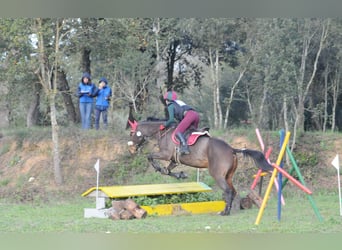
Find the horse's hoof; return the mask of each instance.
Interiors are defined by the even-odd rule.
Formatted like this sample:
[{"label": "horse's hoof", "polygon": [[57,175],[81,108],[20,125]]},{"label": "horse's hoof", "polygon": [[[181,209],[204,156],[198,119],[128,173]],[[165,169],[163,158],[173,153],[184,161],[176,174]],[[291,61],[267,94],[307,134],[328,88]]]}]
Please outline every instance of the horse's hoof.
[{"label": "horse's hoof", "polygon": [[221,211],[219,214],[219,215],[223,216],[227,216],[231,213],[229,213],[225,211]]},{"label": "horse's hoof", "polygon": [[184,179],[188,178],[188,177],[182,170],[179,174],[179,178]]},{"label": "horse's hoof", "polygon": [[162,169],[159,167],[160,168],[154,167],[156,173],[157,172],[162,172]]},{"label": "horse's hoof", "polygon": [[167,168],[163,168],[163,170],[162,168],[160,172],[165,175],[169,175],[170,173],[170,172]]}]

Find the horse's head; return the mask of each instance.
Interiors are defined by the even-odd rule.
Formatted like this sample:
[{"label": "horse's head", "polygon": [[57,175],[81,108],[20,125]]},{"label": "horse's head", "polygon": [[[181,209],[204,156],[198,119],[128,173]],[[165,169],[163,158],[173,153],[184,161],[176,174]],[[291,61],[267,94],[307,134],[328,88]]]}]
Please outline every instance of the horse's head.
[{"label": "horse's head", "polygon": [[128,124],[129,123],[131,128],[130,133],[130,141],[128,141],[129,150],[131,153],[135,153],[139,146],[143,144],[144,140],[144,136],[140,130],[138,130],[138,122],[134,120],[135,121],[132,121],[128,120]]},{"label": "horse's head", "polygon": [[129,150],[132,154],[136,152],[140,146],[141,147],[143,145],[147,138],[157,134],[158,131],[159,133],[159,128],[163,121],[141,121],[143,122],[131,121],[129,119],[128,123],[129,122],[131,128],[130,135],[130,141],[128,141]]}]

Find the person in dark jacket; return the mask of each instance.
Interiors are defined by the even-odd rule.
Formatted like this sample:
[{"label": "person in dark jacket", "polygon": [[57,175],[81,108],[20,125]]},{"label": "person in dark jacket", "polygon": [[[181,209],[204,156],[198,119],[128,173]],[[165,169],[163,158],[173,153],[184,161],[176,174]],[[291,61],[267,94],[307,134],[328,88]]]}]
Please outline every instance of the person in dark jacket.
[{"label": "person in dark jacket", "polygon": [[184,137],[184,132],[191,126],[197,130],[199,123],[199,115],[193,108],[182,101],[177,99],[177,95],[175,91],[169,91],[165,93],[164,98],[167,104],[168,114],[169,118],[164,125],[166,128],[172,125],[176,121],[180,121],[175,131],[175,135],[180,142],[181,147],[180,148],[180,154],[190,154],[189,146],[188,146],[186,141]]},{"label": "person in dark jacket", "polygon": [[112,91],[110,87],[108,86],[108,82],[106,78],[102,77],[99,81],[99,86],[96,91],[94,95],[94,96],[98,97],[96,98],[95,113],[95,126],[96,130],[98,130],[100,126],[99,126],[101,114],[102,114],[102,118],[104,127],[104,129],[107,129],[108,125],[108,114],[109,102],[112,95]]},{"label": "person in dark jacket", "polygon": [[78,86],[76,96],[80,97],[79,98],[79,103],[80,113],[81,117],[82,129],[89,129],[91,126],[91,116],[93,109],[93,100],[96,87],[91,81],[91,75],[87,72],[82,75],[81,81]]}]

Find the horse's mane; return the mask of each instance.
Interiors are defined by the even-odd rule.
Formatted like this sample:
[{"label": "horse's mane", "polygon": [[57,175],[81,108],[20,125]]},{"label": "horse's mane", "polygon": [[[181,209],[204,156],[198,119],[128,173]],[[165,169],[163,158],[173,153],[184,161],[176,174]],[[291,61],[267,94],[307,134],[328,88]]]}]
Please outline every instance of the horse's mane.
[{"label": "horse's mane", "polygon": [[[151,116],[150,116],[145,120],[143,120],[138,123],[141,125],[149,125],[153,126],[156,125],[160,125],[164,123],[164,122],[168,120],[164,118],[164,119],[159,118]],[[170,127],[175,128],[177,125],[176,121],[175,123],[170,124]]]},{"label": "horse's mane", "polygon": [[165,117],[164,119],[162,119],[152,116],[148,116],[150,117],[146,117],[148,118],[144,121],[157,121],[155,122],[160,121],[166,121]]},{"label": "horse's mane", "polygon": [[148,116],[146,120],[143,120],[139,122],[139,125],[159,125],[166,121],[165,119],[162,119],[150,116],[149,118]]}]

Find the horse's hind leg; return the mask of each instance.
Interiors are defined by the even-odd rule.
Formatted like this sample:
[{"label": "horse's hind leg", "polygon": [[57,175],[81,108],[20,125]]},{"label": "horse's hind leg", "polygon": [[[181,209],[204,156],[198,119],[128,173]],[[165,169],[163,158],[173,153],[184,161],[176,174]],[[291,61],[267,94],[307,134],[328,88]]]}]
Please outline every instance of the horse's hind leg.
[{"label": "horse's hind leg", "polygon": [[228,194],[227,192],[226,205],[225,209],[223,212],[227,214],[225,215],[229,215],[232,207],[233,201],[237,193],[233,185],[232,179],[235,172],[237,168],[238,163],[237,162],[237,157],[234,153],[233,158],[233,162],[232,166],[229,170],[226,176],[226,180],[227,184],[230,188]]},{"label": "horse's hind leg", "polygon": [[232,180],[232,179],[237,167],[237,159],[236,155],[233,155],[233,163],[231,167],[226,175],[225,179],[223,178],[219,180],[217,180],[219,185],[223,190],[224,191],[223,196],[226,204],[225,209],[219,214],[224,215],[229,215],[232,207],[233,201],[237,193],[233,185]]}]

